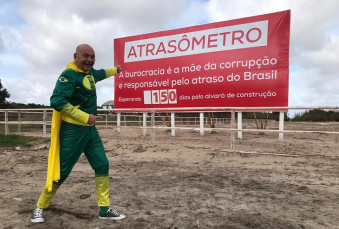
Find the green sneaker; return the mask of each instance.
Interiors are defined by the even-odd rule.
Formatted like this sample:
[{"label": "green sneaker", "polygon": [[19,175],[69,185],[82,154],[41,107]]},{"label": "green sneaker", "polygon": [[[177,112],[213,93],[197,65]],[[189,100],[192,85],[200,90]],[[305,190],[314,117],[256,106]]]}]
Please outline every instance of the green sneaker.
[{"label": "green sneaker", "polygon": [[33,211],[31,217],[31,222],[36,223],[42,223],[44,222],[43,213],[43,209],[39,208],[36,206]]},{"label": "green sneaker", "polygon": [[110,207],[109,207],[107,211],[105,212],[107,213],[103,213],[99,212],[99,218],[102,219],[103,219],[120,220],[125,218],[127,217],[123,214],[118,214],[115,210]]}]

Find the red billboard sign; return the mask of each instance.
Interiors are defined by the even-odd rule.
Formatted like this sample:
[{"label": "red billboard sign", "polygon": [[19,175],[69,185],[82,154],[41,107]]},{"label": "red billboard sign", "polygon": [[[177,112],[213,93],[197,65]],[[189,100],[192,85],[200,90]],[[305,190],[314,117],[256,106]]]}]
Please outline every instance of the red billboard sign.
[{"label": "red billboard sign", "polygon": [[114,58],[122,67],[123,71],[115,77],[115,108],[189,108],[212,107],[277,107],[288,106],[289,62],[290,11],[284,11],[275,13],[185,28],[114,39]]}]

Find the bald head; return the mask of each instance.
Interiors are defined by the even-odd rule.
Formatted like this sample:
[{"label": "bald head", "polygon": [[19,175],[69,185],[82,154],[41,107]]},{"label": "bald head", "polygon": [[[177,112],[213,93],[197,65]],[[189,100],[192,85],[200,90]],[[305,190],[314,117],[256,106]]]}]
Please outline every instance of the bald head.
[{"label": "bald head", "polygon": [[86,44],[81,44],[76,47],[76,51],[74,54],[74,62],[76,66],[77,67],[82,70],[86,72],[90,70],[93,66],[95,62],[95,53],[93,49],[90,45]]},{"label": "bald head", "polygon": [[81,44],[77,46],[76,49],[76,53],[77,53],[83,50],[92,50],[90,51],[94,52],[93,48],[89,45],[87,44]]}]

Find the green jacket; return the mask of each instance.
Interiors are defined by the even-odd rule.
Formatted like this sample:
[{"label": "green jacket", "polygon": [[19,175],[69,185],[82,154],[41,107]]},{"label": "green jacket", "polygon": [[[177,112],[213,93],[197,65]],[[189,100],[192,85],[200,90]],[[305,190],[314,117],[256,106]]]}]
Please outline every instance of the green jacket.
[{"label": "green jacket", "polygon": [[67,120],[63,119],[64,121],[68,121],[77,124],[83,125],[87,125],[89,114],[97,115],[97,104],[96,83],[111,76],[116,74],[117,72],[116,68],[105,69],[97,70],[93,68],[88,72],[85,72],[75,66],[74,62],[70,62],[67,67],[62,73],[57,80],[56,85],[50,98],[50,103],[53,108],[64,116],[68,118]]}]

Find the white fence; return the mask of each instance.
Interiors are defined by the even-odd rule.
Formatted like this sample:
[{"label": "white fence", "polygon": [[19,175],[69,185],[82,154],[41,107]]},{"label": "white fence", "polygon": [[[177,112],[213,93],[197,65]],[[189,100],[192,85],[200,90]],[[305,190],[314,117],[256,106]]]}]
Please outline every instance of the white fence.
[{"label": "white fence", "polygon": [[[176,108],[174,112],[173,109],[114,109],[110,110],[104,109],[98,109],[98,115],[103,116],[103,120],[98,122],[99,125],[116,125],[119,133],[124,126],[135,126],[142,129],[144,135],[146,135],[146,130],[150,128],[151,132],[152,142],[155,136],[154,130],[162,128],[171,130],[171,135],[175,136],[175,129],[191,129],[199,132],[203,137],[204,131],[221,130],[231,132],[232,145],[231,146],[232,150],[235,138],[235,133],[238,133],[238,138],[242,140],[242,132],[275,132],[279,133],[279,140],[283,140],[283,133],[296,133],[317,132],[338,134],[339,132],[305,131],[293,130],[284,130],[284,112],[291,110],[310,110],[314,109],[329,110],[338,110],[339,107],[260,107],[244,108],[234,107],[212,108]],[[10,134],[9,125],[17,125],[17,131],[19,134],[22,130],[22,125],[42,125],[43,136],[46,137],[51,124],[52,114],[53,109],[0,109],[0,127],[4,124],[4,134]],[[242,124],[256,121],[252,119],[242,119],[242,112],[253,112],[255,111],[273,111],[275,112],[280,111],[279,120],[279,130],[251,129],[243,129]],[[210,119],[203,114],[208,112],[231,112],[231,118],[214,118],[214,124],[229,124],[230,128],[206,128],[205,125],[210,125]],[[199,117],[175,117],[175,112],[180,113],[180,111],[188,111],[192,113],[199,113]],[[158,112],[165,112],[170,113],[170,116],[163,118],[155,117]],[[257,122],[262,123],[267,120],[256,120]],[[32,120],[25,119],[25,116],[29,116]],[[135,115],[127,115],[131,113],[135,113]],[[185,128],[183,125],[191,126]],[[234,117],[237,112],[237,119]],[[35,114],[38,117],[32,118]],[[166,124],[165,126],[161,124]]]},{"label": "white fence", "polygon": [[[43,128],[43,136],[45,137],[50,130],[53,109],[49,108],[50,109],[0,109],[0,124],[4,125],[5,129],[4,131],[5,135],[10,134],[9,125],[17,125],[17,130],[13,132],[22,133],[22,125],[41,125]],[[118,114],[113,112],[113,110],[102,109],[98,109],[98,115],[103,117],[103,119],[97,123],[108,126],[113,125],[122,127],[125,126],[143,126],[143,113],[139,114],[137,113],[132,115],[128,114],[121,113],[120,118],[120,124],[118,124]],[[200,117],[175,117],[175,125],[184,125],[193,126],[200,125]],[[170,123],[170,117],[155,117],[155,125],[167,124]],[[213,122],[217,125],[218,124],[231,124],[232,118],[213,118]],[[152,119],[151,112],[146,115],[147,122],[146,120],[147,126],[151,125]],[[253,119],[243,119],[243,123],[253,123],[256,121]],[[204,117],[203,121],[205,125],[209,125],[210,121],[208,117]],[[256,120],[260,123],[264,122],[266,120],[260,119]],[[29,116],[29,120],[22,117]],[[36,116],[33,119],[34,114]]]},{"label": "white fence", "polygon": [[[18,127],[17,132],[21,132],[21,125],[42,125],[43,127],[44,137],[49,129],[51,125],[52,113],[52,109],[43,109],[39,112],[37,111],[41,109],[37,109],[31,110],[32,109],[12,110],[0,110],[0,124],[3,124],[5,127],[5,132],[6,136],[10,132],[8,126],[11,125],[17,125]],[[143,116],[138,114],[134,115],[121,115],[121,125],[124,126],[134,125],[141,126],[143,123]],[[99,113],[98,115],[104,118],[100,121],[96,122],[107,126],[112,125],[117,125],[117,113]],[[199,122],[199,117],[179,117],[181,118],[176,118],[176,122],[182,125],[197,125]],[[22,117],[26,115],[35,115],[40,116],[39,120],[35,120],[23,121]],[[221,123],[229,123],[231,119],[223,118],[216,118],[214,122]],[[157,120],[155,124],[162,124],[165,122],[161,120]],[[150,123],[151,116],[148,116],[148,123]],[[206,119],[206,123],[208,122],[208,118],[204,118]],[[102,109],[98,112],[103,111]]]}]

